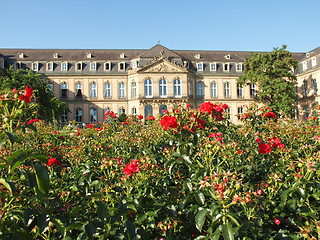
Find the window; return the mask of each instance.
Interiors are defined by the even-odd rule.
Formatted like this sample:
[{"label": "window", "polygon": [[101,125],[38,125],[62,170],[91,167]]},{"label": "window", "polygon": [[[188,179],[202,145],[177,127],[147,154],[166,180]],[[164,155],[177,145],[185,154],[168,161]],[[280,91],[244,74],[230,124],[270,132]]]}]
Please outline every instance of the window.
[{"label": "window", "polygon": [[104,83],[104,98],[111,98],[111,84],[109,82],[105,82],[107,83]]},{"label": "window", "polygon": [[64,123],[68,122],[68,114],[67,110],[64,110],[61,116],[61,122]]},{"label": "window", "polygon": [[82,86],[81,82],[77,82],[76,85],[76,98],[82,98]]},{"label": "window", "polygon": [[159,96],[162,97],[167,97],[167,81],[164,79],[160,79],[159,84]]},{"label": "window", "polygon": [[243,86],[241,84],[237,84],[237,97],[239,98],[243,98]]},{"label": "window", "polygon": [[312,79],[311,82],[312,86],[313,94],[317,95],[317,84],[316,79]]},{"label": "window", "polygon": [[125,84],[123,83],[119,83],[119,98],[125,98]]},{"label": "window", "polygon": [[188,93],[191,98],[193,95],[193,84],[191,80],[189,80],[188,85]]},{"label": "window", "polygon": [[165,114],[164,112],[167,111],[167,106],[165,105],[160,105],[159,108],[159,113],[161,116]]},{"label": "window", "polygon": [[250,97],[256,97],[256,85],[254,84],[250,84]]},{"label": "window", "polygon": [[204,96],[204,84],[202,82],[198,82],[197,85],[197,97],[199,98],[203,98]]},{"label": "window", "polygon": [[181,95],[181,83],[180,79],[175,79],[173,82],[174,97],[181,97],[182,93]]},{"label": "window", "polygon": [[83,116],[83,112],[81,108],[77,108],[79,109],[76,109],[75,114],[75,118],[76,122],[81,123],[82,123]]},{"label": "window", "polygon": [[83,66],[82,62],[78,62],[77,64],[76,62],[76,71],[82,71],[82,64]]},{"label": "window", "polygon": [[147,98],[152,98],[153,94],[153,84],[151,79],[146,79],[144,82],[144,96]]},{"label": "window", "polygon": [[137,110],[134,106],[132,109],[132,115],[135,116],[137,115]]},{"label": "window", "polygon": [[238,107],[238,120],[240,120],[244,112],[243,107]]},{"label": "window", "polygon": [[197,70],[199,71],[203,71],[203,63],[197,63]]},{"label": "window", "polygon": [[216,63],[211,63],[210,66],[210,71],[216,71],[217,70],[217,66]]},{"label": "window", "polygon": [[217,98],[217,83],[216,82],[212,82],[211,85],[211,98]]},{"label": "window", "polygon": [[47,66],[47,71],[53,71],[53,62],[48,62],[46,68]]},{"label": "window", "polygon": [[139,63],[138,61],[133,61],[132,64],[132,68],[134,69],[138,67]]},{"label": "window", "polygon": [[67,89],[68,87],[66,83],[64,82],[62,82],[60,86],[61,92],[61,98],[67,98],[68,96],[67,92],[68,90]]},{"label": "window", "polygon": [[302,69],[305,70],[307,69],[307,62],[305,61],[303,62],[302,63]]},{"label": "window", "polygon": [[90,82],[90,98],[95,99],[93,98],[97,98],[97,87],[96,83],[92,82],[91,84]]},{"label": "window", "polygon": [[231,108],[228,107],[225,111],[226,111],[227,116],[227,120],[231,120]]},{"label": "window", "polygon": [[296,120],[299,118],[299,112],[297,107],[294,107],[293,111],[292,118]]},{"label": "window", "polygon": [[153,115],[153,109],[152,105],[146,105],[145,108],[145,118],[146,118]]},{"label": "window", "polygon": [[122,62],[120,63],[119,64],[119,71],[124,71],[125,69],[125,64],[126,63]]},{"label": "window", "polygon": [[314,58],[311,58],[311,65],[312,67],[316,66],[316,57],[312,57]]},{"label": "window", "polygon": [[240,63],[239,62],[236,66],[236,70],[237,72],[241,72],[242,70],[242,64]]},{"label": "window", "polygon": [[32,65],[32,70],[34,71],[38,71],[39,69],[39,63],[37,62],[33,62]]},{"label": "window", "polygon": [[111,69],[111,63],[110,62],[106,62],[104,65],[105,72],[106,71],[110,71]]},{"label": "window", "polygon": [[226,98],[230,98],[230,83],[228,82],[224,82],[224,97]]},{"label": "window", "polygon": [[136,82],[132,82],[131,85],[131,97],[134,98],[136,97]]},{"label": "window", "polygon": [[308,85],[307,80],[304,80],[303,84],[302,88],[303,86],[303,96],[307,96],[308,94]]},{"label": "window", "polygon": [[68,63],[66,62],[62,62],[61,67],[62,71],[67,71],[68,69]]},{"label": "window", "polygon": [[119,117],[121,114],[125,114],[125,110],[122,106],[120,109],[119,107]]},{"label": "window", "polygon": [[90,71],[96,71],[97,69],[97,63],[95,62],[91,62],[90,65]]},{"label": "window", "polygon": [[54,84],[52,83],[48,83],[47,86],[49,91],[53,93],[54,91]]},{"label": "window", "polygon": [[224,63],[223,66],[223,71],[229,71],[230,65],[229,63]]},{"label": "window", "polygon": [[97,122],[97,109],[95,108],[90,108],[89,115],[90,113],[90,122],[93,123]]},{"label": "window", "polygon": [[304,106],[303,108],[304,112],[304,119],[307,119],[309,116],[309,111],[308,106]]}]

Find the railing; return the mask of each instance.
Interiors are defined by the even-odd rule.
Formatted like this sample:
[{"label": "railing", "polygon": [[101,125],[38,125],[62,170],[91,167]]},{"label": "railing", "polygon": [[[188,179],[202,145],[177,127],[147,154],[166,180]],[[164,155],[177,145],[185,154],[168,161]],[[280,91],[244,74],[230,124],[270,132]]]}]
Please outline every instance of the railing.
[{"label": "railing", "polygon": [[154,95],[150,96],[146,95],[148,96],[141,94],[139,94],[139,99],[173,99],[171,98],[181,99],[181,98],[183,99],[190,98],[190,96],[183,96],[179,95],[181,96],[173,95]]}]

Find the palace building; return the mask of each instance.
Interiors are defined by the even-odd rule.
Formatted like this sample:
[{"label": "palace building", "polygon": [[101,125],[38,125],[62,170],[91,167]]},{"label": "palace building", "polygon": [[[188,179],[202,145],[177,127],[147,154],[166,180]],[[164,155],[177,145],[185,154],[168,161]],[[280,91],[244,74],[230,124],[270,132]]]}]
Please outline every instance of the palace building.
[{"label": "palace building", "polygon": [[[237,85],[237,79],[243,72],[243,65],[245,58],[251,57],[251,52],[237,51],[171,50],[158,44],[148,50],[132,50],[124,49],[120,50],[108,49],[91,50],[83,49],[0,49],[0,67],[7,68],[12,65],[17,69],[29,69],[42,74],[50,81],[49,85],[55,96],[68,104],[69,108],[62,117],[63,122],[73,121],[89,123],[90,122],[103,122],[105,112],[111,110],[120,115],[122,113],[147,116],[152,115],[156,116],[163,114],[163,110],[171,109],[178,103],[189,104],[193,107],[198,107],[205,101],[210,101],[229,104],[228,110],[230,121],[239,123],[238,115],[244,113],[244,106],[256,101],[256,94],[257,86],[253,84],[249,86],[241,86]],[[299,99],[295,112],[295,117],[304,118],[312,114],[312,109],[318,104],[320,99],[317,93],[317,86],[320,80],[320,47],[306,53],[292,53],[294,58],[299,61],[299,68],[294,70],[298,80],[298,85],[296,89]]]}]

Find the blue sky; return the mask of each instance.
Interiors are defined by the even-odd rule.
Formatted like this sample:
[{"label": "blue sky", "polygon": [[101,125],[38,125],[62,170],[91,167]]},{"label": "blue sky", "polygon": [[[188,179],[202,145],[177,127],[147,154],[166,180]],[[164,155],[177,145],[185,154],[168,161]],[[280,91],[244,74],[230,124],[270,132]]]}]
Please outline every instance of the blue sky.
[{"label": "blue sky", "polygon": [[319,14],[320,0],[244,0],[240,1],[230,0],[225,1],[221,0],[202,1],[176,0],[147,1],[107,0],[28,0],[0,0],[1,24],[0,48],[34,48],[109,49],[148,49],[159,42],[170,49],[201,50],[270,51],[275,47],[286,45],[289,51],[298,52],[306,52],[320,46],[320,21]]}]

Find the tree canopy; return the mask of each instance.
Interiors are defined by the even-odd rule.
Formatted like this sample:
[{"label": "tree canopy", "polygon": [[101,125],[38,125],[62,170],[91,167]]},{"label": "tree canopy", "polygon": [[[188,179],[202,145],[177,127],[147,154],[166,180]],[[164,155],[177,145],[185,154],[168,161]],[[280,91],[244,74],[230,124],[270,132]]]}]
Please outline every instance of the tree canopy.
[{"label": "tree canopy", "polygon": [[276,114],[280,114],[291,115],[296,100],[296,96],[294,92],[294,87],[297,81],[293,71],[298,65],[298,61],[293,58],[291,53],[286,50],[286,46],[284,44],[282,48],[274,48],[272,52],[256,53],[252,53],[251,58],[246,58],[244,64],[244,73],[238,78],[238,83],[242,85],[247,84],[258,84],[257,99],[274,110]]},{"label": "tree canopy", "polygon": [[15,88],[18,90],[24,90],[26,86],[33,88],[34,95],[38,102],[39,102],[38,115],[39,118],[45,120],[50,121],[54,119],[58,119],[62,114],[65,109],[67,109],[67,105],[63,102],[56,98],[51,90],[48,86],[48,81],[43,75],[34,72],[30,70],[14,70],[12,66],[8,69],[1,69],[0,76],[0,91],[4,93],[11,91]]}]

